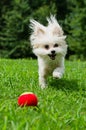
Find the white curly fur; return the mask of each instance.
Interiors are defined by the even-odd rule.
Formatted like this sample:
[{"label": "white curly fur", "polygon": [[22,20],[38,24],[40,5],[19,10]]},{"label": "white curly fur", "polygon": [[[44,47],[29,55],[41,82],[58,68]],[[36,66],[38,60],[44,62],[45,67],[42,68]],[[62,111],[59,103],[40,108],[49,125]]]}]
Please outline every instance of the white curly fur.
[{"label": "white curly fur", "polygon": [[46,83],[47,76],[52,74],[53,76],[53,77],[57,78],[61,78],[64,72],[64,62],[65,56],[67,52],[67,45],[65,41],[66,36],[63,35],[63,31],[61,27],[57,21],[55,17],[56,16],[51,15],[51,17],[49,18],[47,18],[48,24],[49,25],[45,26],[36,21],[32,19],[29,21],[31,22],[30,27],[33,31],[30,38],[32,47],[33,47],[33,53],[37,56],[38,60],[39,72],[39,83],[41,87],[41,88],[45,88],[47,86]]}]

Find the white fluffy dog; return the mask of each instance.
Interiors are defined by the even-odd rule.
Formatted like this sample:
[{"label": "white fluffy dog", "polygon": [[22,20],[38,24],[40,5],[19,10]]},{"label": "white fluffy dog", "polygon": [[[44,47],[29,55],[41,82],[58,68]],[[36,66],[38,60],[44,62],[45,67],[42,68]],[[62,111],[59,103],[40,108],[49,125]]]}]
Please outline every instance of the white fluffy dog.
[{"label": "white fluffy dog", "polygon": [[31,37],[30,37],[32,48],[33,46],[33,53],[37,56],[38,60],[39,72],[39,85],[42,87],[40,88],[45,88],[47,86],[46,82],[47,76],[52,74],[54,76],[52,77],[59,78],[59,80],[62,76],[64,72],[64,62],[65,56],[67,52],[67,46],[65,40],[66,36],[63,35],[63,31],[59,24],[58,23],[55,17],[56,16],[51,15],[51,17],[49,18],[47,18],[48,24],[49,25],[45,26],[36,21],[32,19],[30,20],[31,24],[30,27],[33,31]]}]

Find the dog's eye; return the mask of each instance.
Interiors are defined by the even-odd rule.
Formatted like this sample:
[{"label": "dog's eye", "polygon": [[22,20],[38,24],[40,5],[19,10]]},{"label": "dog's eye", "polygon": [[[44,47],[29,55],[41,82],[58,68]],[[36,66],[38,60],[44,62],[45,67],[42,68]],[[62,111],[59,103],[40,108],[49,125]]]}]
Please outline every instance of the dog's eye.
[{"label": "dog's eye", "polygon": [[58,47],[58,45],[59,44],[55,43],[54,47]]},{"label": "dog's eye", "polygon": [[49,49],[49,45],[45,45],[45,47],[44,45],[45,49]]}]

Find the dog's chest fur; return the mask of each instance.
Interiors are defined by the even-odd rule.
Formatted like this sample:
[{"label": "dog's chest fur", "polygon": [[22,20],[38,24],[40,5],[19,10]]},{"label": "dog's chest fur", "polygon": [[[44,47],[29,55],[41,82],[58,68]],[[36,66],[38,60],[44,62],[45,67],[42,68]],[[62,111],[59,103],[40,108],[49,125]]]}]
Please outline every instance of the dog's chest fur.
[{"label": "dog's chest fur", "polygon": [[63,56],[62,58],[58,56],[58,58],[57,56],[55,60],[49,59],[38,58],[38,62],[39,66],[40,67],[48,74],[52,74],[52,73],[54,70],[55,69],[58,67],[59,67],[59,64],[60,66],[63,59]]}]

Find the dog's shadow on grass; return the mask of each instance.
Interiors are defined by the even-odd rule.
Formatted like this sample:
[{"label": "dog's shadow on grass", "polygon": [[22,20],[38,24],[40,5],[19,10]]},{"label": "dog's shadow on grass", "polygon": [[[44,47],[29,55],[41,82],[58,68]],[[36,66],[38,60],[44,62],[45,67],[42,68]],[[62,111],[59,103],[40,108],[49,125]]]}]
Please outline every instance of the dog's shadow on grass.
[{"label": "dog's shadow on grass", "polygon": [[79,81],[75,80],[67,79],[69,80],[65,79],[50,79],[49,81],[49,85],[58,90],[60,89],[61,90],[76,91],[80,90],[79,89],[78,82]]}]

